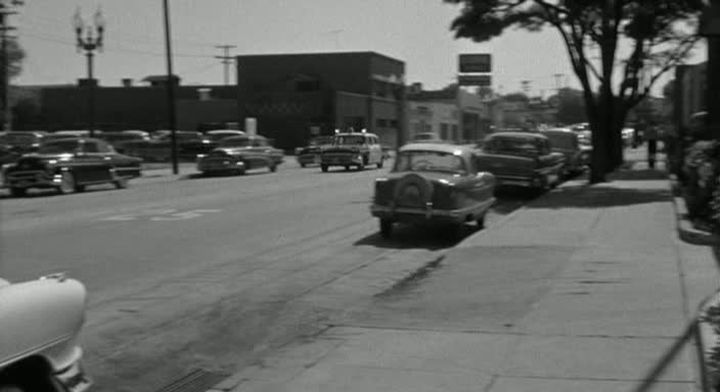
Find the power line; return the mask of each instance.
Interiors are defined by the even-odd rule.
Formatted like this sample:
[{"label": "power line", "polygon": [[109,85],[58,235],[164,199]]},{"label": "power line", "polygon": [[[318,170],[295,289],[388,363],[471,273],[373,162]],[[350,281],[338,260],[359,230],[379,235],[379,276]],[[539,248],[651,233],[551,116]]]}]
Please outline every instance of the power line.
[{"label": "power line", "polygon": [[229,66],[234,63],[234,58],[229,55],[229,49],[237,47],[234,45],[216,45],[215,47],[223,50],[223,56],[215,56],[215,58],[221,59],[221,62],[224,66],[224,84],[227,85],[229,84]]}]

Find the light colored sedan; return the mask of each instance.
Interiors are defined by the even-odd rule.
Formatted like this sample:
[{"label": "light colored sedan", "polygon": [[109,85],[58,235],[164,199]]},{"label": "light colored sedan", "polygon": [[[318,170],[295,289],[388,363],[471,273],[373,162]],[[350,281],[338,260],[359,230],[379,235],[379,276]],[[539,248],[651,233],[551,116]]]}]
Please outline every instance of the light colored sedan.
[{"label": "light colored sedan", "polygon": [[83,352],[79,344],[79,335],[85,319],[86,290],[83,284],[76,280],[67,278],[64,274],[56,274],[25,282],[13,283],[0,279],[0,391],[57,391],[80,392],[87,390],[92,383],[85,374],[81,365]]}]

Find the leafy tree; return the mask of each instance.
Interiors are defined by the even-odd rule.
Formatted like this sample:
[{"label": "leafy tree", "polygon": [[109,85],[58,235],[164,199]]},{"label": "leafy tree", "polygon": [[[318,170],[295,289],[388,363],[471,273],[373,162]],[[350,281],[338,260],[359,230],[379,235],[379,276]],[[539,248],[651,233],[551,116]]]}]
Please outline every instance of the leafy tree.
[{"label": "leafy tree", "polygon": [[[25,57],[25,52],[16,40],[7,40],[8,66],[8,78],[11,79],[17,76],[21,73],[21,68],[22,62]],[[4,57],[0,52],[0,66],[4,66],[5,62]]]},{"label": "leafy tree", "polygon": [[[502,34],[507,28],[517,27],[536,32],[549,25],[558,31],[569,55],[572,68],[582,86],[587,115],[592,131],[593,152],[590,179],[591,183],[604,182],[607,174],[623,163],[621,130],[629,111],[646,97],[659,77],[685,59],[699,38],[694,32],[698,17],[704,6],[702,0],[443,0],[449,3],[464,5],[451,26],[457,38],[469,38],[478,42],[487,41]],[[599,60],[592,59],[599,54]]]}]

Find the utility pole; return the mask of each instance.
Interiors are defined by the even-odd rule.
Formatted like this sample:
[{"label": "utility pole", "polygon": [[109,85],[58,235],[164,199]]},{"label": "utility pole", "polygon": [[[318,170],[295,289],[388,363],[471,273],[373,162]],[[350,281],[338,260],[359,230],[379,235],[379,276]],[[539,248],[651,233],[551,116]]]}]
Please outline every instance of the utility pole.
[{"label": "utility pole", "polygon": [[528,80],[522,80],[521,83],[522,89],[526,96],[528,94],[530,90],[530,81]]},{"label": "utility pole", "polygon": [[22,5],[25,3],[21,0],[4,1],[4,0],[0,2],[0,50],[2,54],[2,63],[0,67],[0,78],[2,85],[2,131],[10,131],[12,127],[12,117],[10,97],[9,71],[10,65],[10,61],[8,49],[8,40],[16,38],[7,35],[8,31],[16,29],[8,25],[8,16],[17,13],[9,8]]},{"label": "utility pole", "polygon": [[229,86],[229,67],[233,62],[233,57],[229,55],[229,49],[237,47],[234,45],[217,45],[216,48],[223,50],[223,56],[215,56],[215,58],[221,59],[221,62],[224,66],[224,84]]},{"label": "utility pole", "polygon": [[174,84],[175,79],[173,73],[172,64],[171,36],[169,10],[168,0],[163,0],[163,9],[165,33],[166,55],[167,77],[166,85],[167,93],[169,125],[171,132],[171,154],[173,175],[179,174],[176,127],[176,112]]}]

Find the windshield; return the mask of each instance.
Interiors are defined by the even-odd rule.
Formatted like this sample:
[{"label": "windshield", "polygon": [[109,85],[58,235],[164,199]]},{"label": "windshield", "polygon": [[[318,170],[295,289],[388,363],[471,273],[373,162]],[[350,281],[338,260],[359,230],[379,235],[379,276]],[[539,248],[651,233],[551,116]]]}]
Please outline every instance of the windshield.
[{"label": "windshield", "polygon": [[459,174],[466,172],[466,168],[461,157],[448,152],[424,151],[406,151],[399,154],[395,166],[394,171],[399,172],[409,171],[416,172],[437,172]]},{"label": "windshield", "polygon": [[343,135],[341,136],[336,136],[334,140],[333,144],[338,145],[363,145],[365,141],[365,137],[361,135]]},{"label": "windshield", "polygon": [[514,154],[531,155],[538,154],[539,150],[537,145],[533,140],[526,138],[497,137],[487,141],[484,147],[485,151],[493,153],[503,153]]},{"label": "windshield", "polygon": [[219,147],[249,147],[251,144],[250,139],[246,138],[227,138],[227,137],[219,142]]},{"label": "windshield", "polygon": [[55,141],[51,143],[47,143],[43,145],[39,148],[38,153],[43,154],[73,153],[77,151],[79,145],[79,141],[75,139],[70,139],[64,140]]}]

